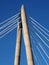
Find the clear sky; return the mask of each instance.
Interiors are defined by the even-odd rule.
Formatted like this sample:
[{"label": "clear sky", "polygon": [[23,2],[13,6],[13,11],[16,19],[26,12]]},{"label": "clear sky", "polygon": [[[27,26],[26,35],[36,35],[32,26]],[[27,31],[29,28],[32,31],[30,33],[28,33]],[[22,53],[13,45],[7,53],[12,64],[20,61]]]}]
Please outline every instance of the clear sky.
[{"label": "clear sky", "polygon": [[[0,22],[4,21],[6,19],[16,14],[17,13],[18,13],[21,7],[22,4],[24,4],[26,10],[26,14],[29,21],[29,16],[33,17],[35,20],[39,21],[40,24],[42,24],[44,27],[46,27],[47,29],[49,29],[49,0],[0,0]],[[17,32],[16,29],[12,31],[13,31],[1,39],[0,39],[0,65],[14,65],[15,45],[16,44],[16,33]],[[25,46],[24,46],[24,40],[23,40],[23,36],[22,36],[21,61],[20,61],[20,65],[27,65],[27,61],[26,61]],[[40,63],[41,65],[43,65],[43,64],[46,65],[46,64],[44,64],[43,60],[41,59],[41,57],[39,56],[39,57],[43,63]],[[36,61],[34,61],[35,62],[35,65],[37,64]],[[40,55],[37,53],[37,55]],[[36,52],[38,51],[36,50]],[[29,25],[30,26],[30,25]],[[34,45],[35,46],[35,45]],[[47,60],[48,61],[48,60]],[[48,63],[49,63],[49,62]]]}]

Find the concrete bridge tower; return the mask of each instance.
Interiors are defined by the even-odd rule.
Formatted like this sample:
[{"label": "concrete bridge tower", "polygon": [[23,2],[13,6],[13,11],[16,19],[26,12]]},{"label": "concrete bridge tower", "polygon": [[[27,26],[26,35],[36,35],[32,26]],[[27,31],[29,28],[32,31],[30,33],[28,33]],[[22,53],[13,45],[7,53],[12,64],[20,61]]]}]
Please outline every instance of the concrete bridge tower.
[{"label": "concrete bridge tower", "polygon": [[15,56],[15,60],[14,65],[20,65],[19,62],[20,58],[19,60],[20,55],[20,51],[21,41],[21,35],[23,30],[23,33],[24,39],[26,52],[27,61],[28,65],[33,65],[33,61],[32,54],[30,41],[29,36],[27,23],[26,16],[24,8],[24,6],[22,4],[21,11],[21,15],[22,27],[20,25],[18,26],[18,30],[16,42],[16,47]]}]

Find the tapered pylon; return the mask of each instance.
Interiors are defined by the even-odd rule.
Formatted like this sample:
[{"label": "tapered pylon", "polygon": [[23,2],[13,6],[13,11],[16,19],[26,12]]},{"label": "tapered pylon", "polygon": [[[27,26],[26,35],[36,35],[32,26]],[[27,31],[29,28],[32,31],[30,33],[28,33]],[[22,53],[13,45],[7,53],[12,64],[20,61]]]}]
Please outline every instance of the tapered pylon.
[{"label": "tapered pylon", "polygon": [[31,50],[30,41],[29,37],[27,24],[26,21],[26,17],[24,7],[22,4],[21,11],[21,16],[22,22],[23,32],[25,45],[26,51],[26,53],[28,65],[33,65],[32,53]]},{"label": "tapered pylon", "polygon": [[16,44],[15,55],[14,65],[20,65],[20,52],[21,42],[22,30],[22,26],[21,25],[23,24],[19,24],[18,26],[17,35]]}]

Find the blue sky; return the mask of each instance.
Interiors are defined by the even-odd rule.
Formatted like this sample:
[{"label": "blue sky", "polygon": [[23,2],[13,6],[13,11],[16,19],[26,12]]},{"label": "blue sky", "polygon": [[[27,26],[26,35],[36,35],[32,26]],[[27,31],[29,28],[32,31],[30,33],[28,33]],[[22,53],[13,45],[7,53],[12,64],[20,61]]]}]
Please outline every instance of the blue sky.
[{"label": "blue sky", "polygon": [[[40,25],[41,24],[48,29],[49,29],[49,0],[0,0],[0,22],[1,22],[14,15],[19,12],[20,9],[22,4],[24,4],[25,7],[28,20],[29,22],[29,16],[32,16],[35,20],[39,21]],[[16,29],[14,30],[10,33],[1,39],[0,40],[0,65],[14,65],[14,57],[15,51],[16,37],[16,31],[17,33]],[[23,37],[22,35],[22,43],[21,54],[21,58],[20,65],[27,65],[26,57],[25,50],[25,49]],[[39,57],[41,60],[42,61],[41,57],[40,55]],[[35,60],[35,65],[36,65],[36,61]],[[43,63],[44,65],[47,65],[45,64],[44,63],[44,62]],[[36,54],[39,55],[39,53]],[[29,26],[30,26],[30,25],[29,24]],[[32,42],[33,42],[33,41],[32,40]],[[43,44],[43,46],[44,46],[44,45]],[[37,50],[36,51],[37,53]],[[41,64],[42,65],[42,63]]]}]

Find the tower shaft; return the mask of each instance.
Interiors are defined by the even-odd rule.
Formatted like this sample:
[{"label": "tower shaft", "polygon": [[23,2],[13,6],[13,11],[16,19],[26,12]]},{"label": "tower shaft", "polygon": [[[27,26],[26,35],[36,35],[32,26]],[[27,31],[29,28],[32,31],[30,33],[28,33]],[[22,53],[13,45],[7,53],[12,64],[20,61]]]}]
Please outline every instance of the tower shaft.
[{"label": "tower shaft", "polygon": [[14,65],[20,65],[20,54],[21,42],[22,30],[22,29],[21,25],[18,25],[17,35],[16,44],[15,54],[15,58]]},{"label": "tower shaft", "polygon": [[21,16],[22,22],[23,32],[25,45],[26,51],[26,53],[28,65],[33,65],[33,61],[32,56],[31,48],[29,36],[28,29],[27,25],[25,12],[24,7],[23,5],[21,8]]}]

